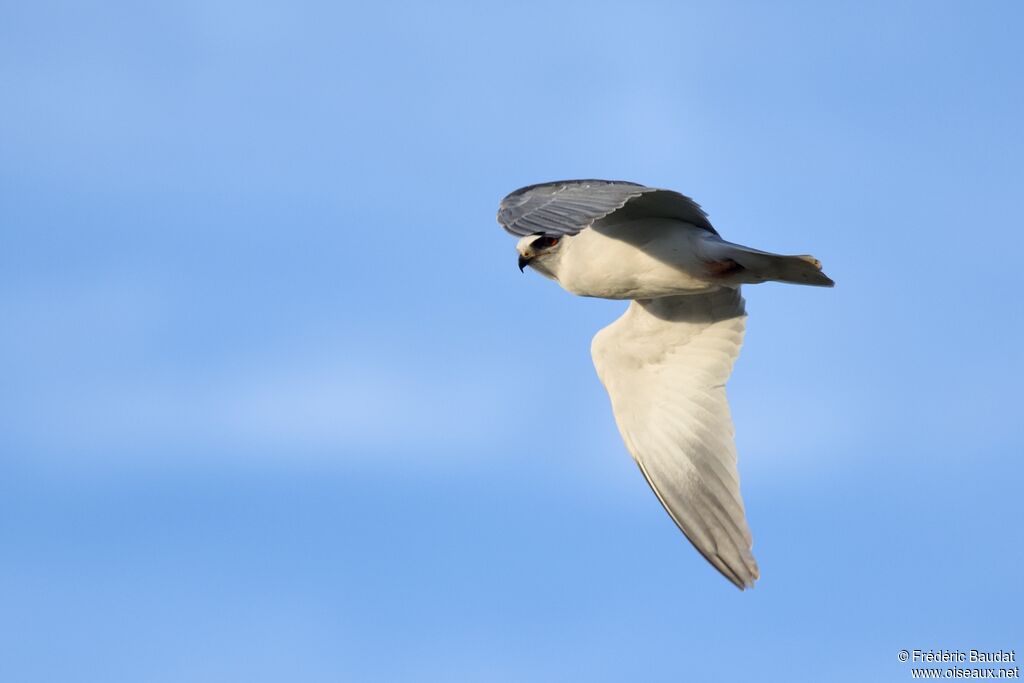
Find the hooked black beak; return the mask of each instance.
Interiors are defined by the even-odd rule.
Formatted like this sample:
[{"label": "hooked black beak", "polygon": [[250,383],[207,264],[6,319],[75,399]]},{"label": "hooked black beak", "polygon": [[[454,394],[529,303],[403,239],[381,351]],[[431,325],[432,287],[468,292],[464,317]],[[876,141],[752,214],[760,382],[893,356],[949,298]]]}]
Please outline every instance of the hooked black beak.
[{"label": "hooked black beak", "polygon": [[526,257],[522,255],[519,255],[518,262],[518,266],[521,272],[523,272],[525,268],[529,263],[531,259]]}]

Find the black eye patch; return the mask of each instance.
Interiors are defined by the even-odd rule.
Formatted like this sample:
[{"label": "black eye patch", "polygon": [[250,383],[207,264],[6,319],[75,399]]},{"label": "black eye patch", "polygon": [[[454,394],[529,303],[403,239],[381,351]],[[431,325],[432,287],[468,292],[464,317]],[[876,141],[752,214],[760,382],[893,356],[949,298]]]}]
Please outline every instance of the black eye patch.
[{"label": "black eye patch", "polygon": [[542,235],[532,242],[531,242],[530,246],[535,249],[540,250],[551,248],[558,243],[559,239],[560,238],[548,235]]}]

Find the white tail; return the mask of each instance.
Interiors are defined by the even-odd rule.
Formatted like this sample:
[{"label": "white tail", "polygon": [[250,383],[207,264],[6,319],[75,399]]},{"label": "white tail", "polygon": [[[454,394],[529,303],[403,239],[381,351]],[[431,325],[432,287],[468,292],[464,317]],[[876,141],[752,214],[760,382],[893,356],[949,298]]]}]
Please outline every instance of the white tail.
[{"label": "white tail", "polygon": [[821,271],[821,261],[809,255],[781,255],[762,251],[716,239],[706,241],[706,252],[714,264],[711,268],[712,273],[730,284],[741,284],[774,281],[814,286],[832,287],[835,283]]}]

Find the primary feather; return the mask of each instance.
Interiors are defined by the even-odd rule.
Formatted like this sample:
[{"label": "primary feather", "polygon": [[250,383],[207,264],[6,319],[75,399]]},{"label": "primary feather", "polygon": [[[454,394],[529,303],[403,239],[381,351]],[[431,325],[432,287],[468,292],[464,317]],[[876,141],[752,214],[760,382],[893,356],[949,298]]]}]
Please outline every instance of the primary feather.
[{"label": "primary feather", "polygon": [[625,314],[596,335],[591,346],[595,367],[610,396],[616,421],[627,447],[663,506],[698,551],[740,589],[751,586],[758,577],[758,568],[751,551],[752,541],[741,500],[731,417],[724,388],[742,344],[745,324],[744,302],[736,289],[721,289],[708,294],[676,296],[631,303]]}]

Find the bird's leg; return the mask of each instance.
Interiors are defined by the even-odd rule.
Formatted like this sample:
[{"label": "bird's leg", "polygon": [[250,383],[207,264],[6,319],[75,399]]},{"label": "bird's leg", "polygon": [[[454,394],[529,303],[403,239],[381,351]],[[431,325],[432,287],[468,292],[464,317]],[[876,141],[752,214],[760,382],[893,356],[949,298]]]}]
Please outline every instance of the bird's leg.
[{"label": "bird's leg", "polygon": [[731,259],[722,259],[724,260],[705,261],[704,263],[708,273],[713,277],[722,278],[736,274],[745,269],[742,265]]}]

